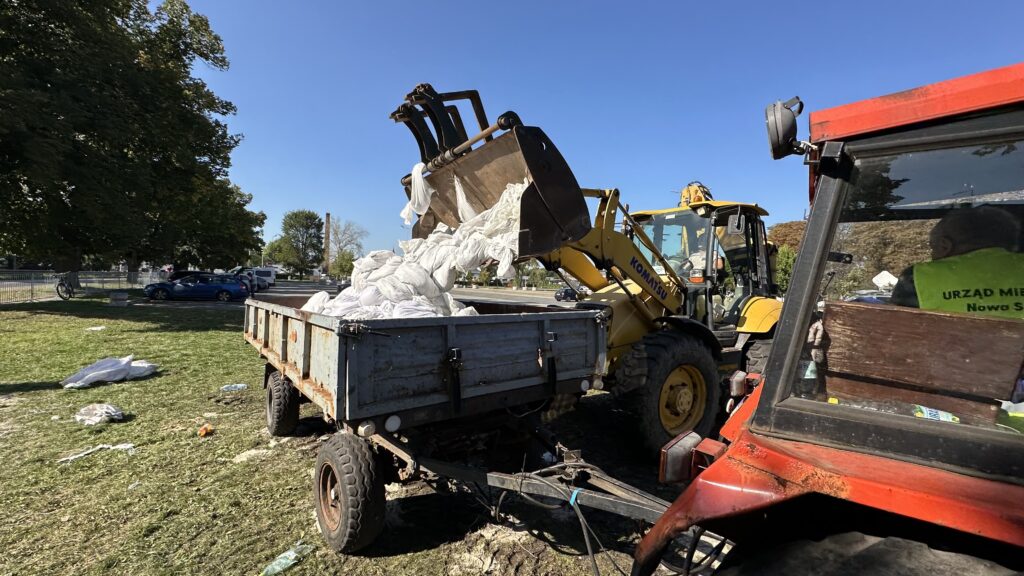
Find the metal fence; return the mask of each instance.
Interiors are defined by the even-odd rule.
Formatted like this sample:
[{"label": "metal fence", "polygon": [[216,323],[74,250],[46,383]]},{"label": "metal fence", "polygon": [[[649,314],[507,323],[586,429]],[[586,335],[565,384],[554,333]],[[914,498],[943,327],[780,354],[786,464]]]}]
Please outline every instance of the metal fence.
[{"label": "metal fence", "polygon": [[[0,270],[0,304],[40,301],[58,299],[55,288],[57,275],[54,271],[20,271]],[[134,278],[130,280],[128,272],[114,272],[80,271],[78,275],[80,288],[76,287],[76,295],[134,288],[141,288],[147,284],[162,280],[161,272],[142,272],[134,274]]]}]

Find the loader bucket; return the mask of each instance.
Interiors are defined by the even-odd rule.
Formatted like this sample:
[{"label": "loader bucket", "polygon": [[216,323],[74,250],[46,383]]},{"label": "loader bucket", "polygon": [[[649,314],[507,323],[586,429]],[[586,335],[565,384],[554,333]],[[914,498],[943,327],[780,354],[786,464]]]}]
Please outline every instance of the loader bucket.
[{"label": "loader bucket", "polygon": [[426,180],[436,191],[428,212],[422,216],[413,230],[415,237],[426,237],[439,221],[456,228],[460,224],[454,178],[458,177],[469,204],[478,213],[493,206],[510,183],[529,182],[522,197],[519,237],[519,256],[542,256],[584,236],[591,228],[590,215],[577,180],[562,156],[540,128],[517,125],[500,136],[438,168],[426,176]]}]

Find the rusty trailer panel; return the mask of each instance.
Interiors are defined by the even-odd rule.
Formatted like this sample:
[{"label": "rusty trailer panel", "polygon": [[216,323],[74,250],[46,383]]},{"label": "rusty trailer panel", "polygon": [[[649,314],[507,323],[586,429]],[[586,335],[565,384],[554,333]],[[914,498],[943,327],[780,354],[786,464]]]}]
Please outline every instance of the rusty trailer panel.
[{"label": "rusty trailer panel", "polygon": [[244,337],[269,363],[284,374],[303,395],[321,408],[328,419],[340,422],[376,421],[380,427],[388,416],[398,415],[404,428],[530,403],[562,393],[580,392],[584,380],[590,381],[604,370],[605,328],[596,311],[567,309],[536,312],[472,316],[349,321],[303,311],[288,306],[249,299],[245,305]]}]

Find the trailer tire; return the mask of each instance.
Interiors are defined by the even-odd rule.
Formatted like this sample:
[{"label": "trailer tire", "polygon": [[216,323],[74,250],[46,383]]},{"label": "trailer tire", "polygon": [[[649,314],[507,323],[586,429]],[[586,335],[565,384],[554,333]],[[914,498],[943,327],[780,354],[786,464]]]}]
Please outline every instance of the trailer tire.
[{"label": "trailer tire", "polygon": [[706,438],[711,433],[718,421],[720,412],[721,386],[716,363],[711,350],[695,337],[674,330],[664,330],[647,335],[623,356],[616,371],[616,385],[627,391],[635,390],[624,398],[626,406],[637,419],[643,439],[653,454],[657,454],[664,445],[681,433],[691,430]]},{"label": "trailer tire", "polygon": [[318,526],[329,547],[336,552],[349,554],[364,548],[372,543],[383,529],[385,514],[384,474],[379,468],[379,462],[368,441],[346,432],[340,432],[333,435],[319,450],[314,477],[314,503]]},{"label": "trailer tire", "polygon": [[286,436],[292,434],[297,429],[299,417],[300,394],[285,376],[275,370],[267,375],[266,416],[268,431],[273,436]]},{"label": "trailer tire", "polygon": [[857,532],[848,532],[829,536],[819,540],[797,540],[782,544],[762,545],[750,550],[741,545],[729,553],[714,574],[721,576],[749,576],[765,574],[785,574],[789,576],[848,576],[864,574],[899,574],[909,576],[939,576],[969,574],[1013,574],[1013,571],[991,561],[959,553],[934,550],[924,543],[896,537],[876,537]]}]

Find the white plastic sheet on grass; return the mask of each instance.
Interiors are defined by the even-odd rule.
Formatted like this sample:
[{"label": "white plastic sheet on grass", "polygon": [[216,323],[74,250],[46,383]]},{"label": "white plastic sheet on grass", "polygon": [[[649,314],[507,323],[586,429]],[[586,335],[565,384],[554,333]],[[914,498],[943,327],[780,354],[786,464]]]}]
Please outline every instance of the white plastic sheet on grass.
[{"label": "white plastic sheet on grass", "polygon": [[[301,310],[354,320],[469,315],[476,315],[476,310],[458,303],[449,293],[459,274],[468,272],[491,260],[498,262],[498,277],[509,278],[514,274],[513,264],[518,256],[518,243],[521,197],[528,185],[528,180],[519,183],[509,184],[495,205],[489,209],[474,215],[454,230],[441,223],[427,238],[418,238],[400,242],[401,256],[385,250],[371,252],[354,263],[351,286],[333,298],[326,292],[317,293],[307,301]],[[417,172],[413,169],[413,199],[407,207],[421,214],[416,190]],[[429,193],[425,199],[429,207]]]},{"label": "white plastic sheet on grass", "polygon": [[115,405],[105,404],[91,404],[84,407],[77,412],[74,417],[75,421],[86,426],[91,426],[103,423],[122,421],[125,417],[123,410]]},{"label": "white plastic sheet on grass", "polygon": [[111,357],[103,359],[83,368],[71,376],[62,381],[61,385],[66,389],[76,389],[87,388],[95,383],[104,382],[115,382],[142,378],[152,375],[157,369],[158,365],[142,360],[133,361],[133,356],[130,355],[122,358]]}]

